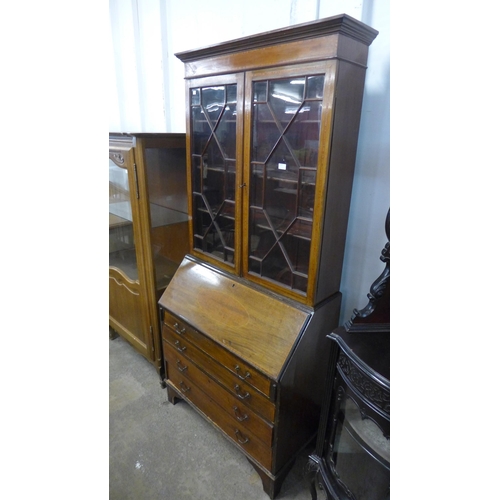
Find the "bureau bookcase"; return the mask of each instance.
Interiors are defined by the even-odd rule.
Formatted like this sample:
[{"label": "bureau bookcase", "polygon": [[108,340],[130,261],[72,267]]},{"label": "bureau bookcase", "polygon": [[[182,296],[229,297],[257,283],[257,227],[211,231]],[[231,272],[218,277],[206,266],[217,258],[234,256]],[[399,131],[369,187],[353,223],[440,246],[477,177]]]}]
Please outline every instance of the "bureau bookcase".
[{"label": "bureau bookcase", "polygon": [[368,47],[378,32],[348,16],[342,15],[234,40],[205,48],[176,54],[185,64],[187,137],[188,197],[190,250],[159,302],[162,316],[162,334],[167,387],[170,401],[185,399],[240,448],[261,476],[265,491],[274,499],[296,455],[312,440],[317,430],[326,366],[326,337],[338,324],[341,296],[339,292],[364,85]]}]

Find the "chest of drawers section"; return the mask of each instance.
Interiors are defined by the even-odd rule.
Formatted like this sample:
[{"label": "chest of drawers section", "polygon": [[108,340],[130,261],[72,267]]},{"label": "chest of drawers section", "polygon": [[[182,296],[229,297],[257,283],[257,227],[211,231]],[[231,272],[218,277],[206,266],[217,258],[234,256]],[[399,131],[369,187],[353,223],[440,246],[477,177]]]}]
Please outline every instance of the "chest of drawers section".
[{"label": "chest of drawers section", "polygon": [[168,387],[190,402],[246,453],[270,470],[272,465],[272,449],[274,422],[276,411],[274,399],[276,384],[264,375],[215,343],[210,339],[170,313],[166,310],[163,314],[162,336]]},{"label": "chest of drawers section", "polygon": [[315,309],[280,298],[212,267],[188,255],[181,264],[159,302],[162,321],[162,342],[168,400],[174,404],[181,399],[185,400],[242,451],[261,477],[265,491],[272,499],[276,495],[297,454],[313,439],[317,431],[326,370],[326,335],[338,318],[340,296]]}]

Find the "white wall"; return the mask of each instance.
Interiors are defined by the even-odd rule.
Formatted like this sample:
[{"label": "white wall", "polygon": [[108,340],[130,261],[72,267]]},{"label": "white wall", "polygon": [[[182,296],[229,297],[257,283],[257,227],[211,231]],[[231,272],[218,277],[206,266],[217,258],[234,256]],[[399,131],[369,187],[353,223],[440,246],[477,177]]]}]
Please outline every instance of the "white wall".
[{"label": "white wall", "polygon": [[254,0],[250,2],[243,0],[182,0],[109,0],[110,24],[109,48],[110,56],[109,99],[110,105],[109,132],[185,132],[184,75],[183,65],[173,54],[269,30],[343,13],[347,13],[378,30],[379,34],[370,47],[355,174],[341,290],[344,296],[340,322],[345,322],[351,315],[353,308],[362,308],[366,303],[370,285],[382,271],[384,266],[378,257],[386,242],[384,227],[385,217],[390,204],[389,183],[389,95],[390,91],[389,0]]}]

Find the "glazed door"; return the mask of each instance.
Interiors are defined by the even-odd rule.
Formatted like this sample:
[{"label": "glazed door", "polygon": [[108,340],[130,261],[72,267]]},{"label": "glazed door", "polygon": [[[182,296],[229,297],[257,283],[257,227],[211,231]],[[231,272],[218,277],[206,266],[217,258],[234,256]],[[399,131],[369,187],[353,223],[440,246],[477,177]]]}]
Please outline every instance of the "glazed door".
[{"label": "glazed door", "polygon": [[243,108],[243,74],[217,77],[196,79],[188,81],[189,113],[188,139],[190,176],[189,180],[191,225],[191,243],[193,253],[217,266],[236,273],[240,273],[240,253],[241,225],[237,222],[240,218],[242,178]]},{"label": "glazed door", "polygon": [[142,248],[139,243],[140,237],[137,178],[132,150],[124,151],[111,151],[109,157],[109,302],[110,326],[130,342],[142,354],[149,358],[151,357],[150,339],[147,333],[148,329],[145,280]]},{"label": "glazed door", "polygon": [[290,297],[304,301],[313,293],[321,228],[319,224],[322,220],[324,188],[328,154],[328,136],[331,129],[332,103],[332,67],[329,63],[322,65],[305,65],[246,73],[246,108],[248,112],[245,118],[246,143],[245,147],[246,183],[244,234],[246,251],[243,261],[244,275]]}]

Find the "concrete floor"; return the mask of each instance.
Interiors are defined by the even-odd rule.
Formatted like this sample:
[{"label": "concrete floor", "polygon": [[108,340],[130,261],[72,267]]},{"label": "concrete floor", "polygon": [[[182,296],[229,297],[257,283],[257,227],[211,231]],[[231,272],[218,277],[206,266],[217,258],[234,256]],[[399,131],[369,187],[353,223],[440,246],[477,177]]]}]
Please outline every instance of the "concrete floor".
[{"label": "concrete floor", "polygon": [[[166,390],[161,388],[156,369],[120,337],[110,341],[109,364],[109,500],[270,500],[263,490],[260,477],[244,456],[224,437],[184,401],[174,405],[168,403]],[[277,500],[310,500],[309,487],[304,474],[308,456],[312,451],[312,446],[301,454],[284,482]]]}]

